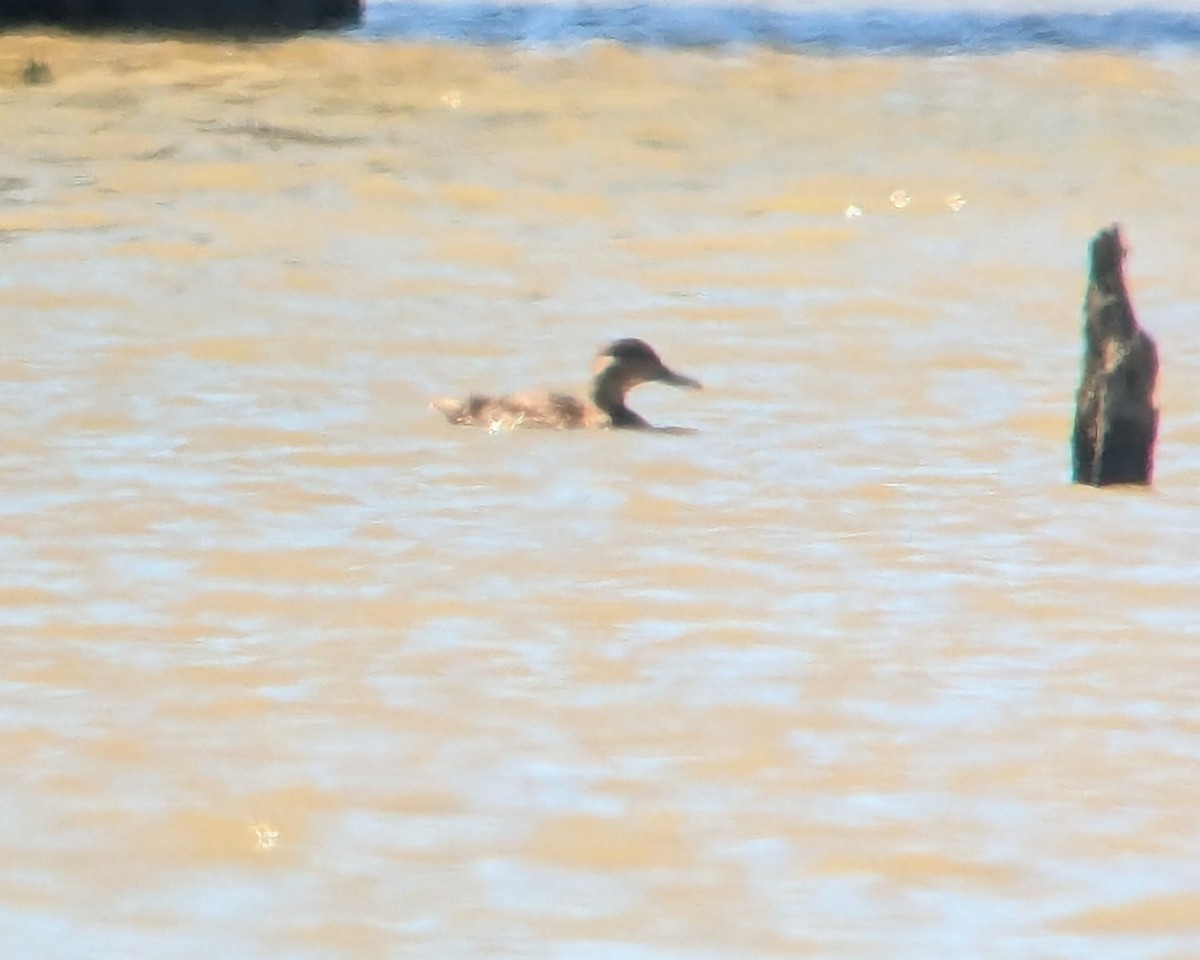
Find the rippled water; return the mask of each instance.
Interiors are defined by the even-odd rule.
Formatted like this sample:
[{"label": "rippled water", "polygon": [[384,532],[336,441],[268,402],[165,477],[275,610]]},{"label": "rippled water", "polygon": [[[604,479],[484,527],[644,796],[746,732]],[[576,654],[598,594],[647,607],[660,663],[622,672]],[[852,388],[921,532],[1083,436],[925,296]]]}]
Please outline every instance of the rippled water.
[{"label": "rippled water", "polygon": [[[456,957],[1191,958],[1200,928],[1200,600],[1200,352],[1196,349],[1200,61],[1188,47],[1156,54],[1028,48],[997,56],[807,56],[750,48],[694,51],[593,44],[556,49],[313,38],[275,45],[123,41],[20,34],[0,40],[0,436],[0,754],[10,775],[0,797],[0,940],[27,957]],[[1162,432],[1154,490],[1084,490],[1066,482],[1086,242],[1112,219],[1126,225],[1134,302],[1161,349]],[[643,336],[705,392],[640,388],[632,404],[653,421],[697,428],[691,436],[474,431],[446,425],[427,400],[477,389],[581,386],[594,348],[617,336]],[[50,65],[52,84],[16,82],[28,57]]]},{"label": "rippled water", "polygon": [[1073,49],[1114,48],[1124,50],[1191,47],[1200,42],[1200,7],[1192,1],[1174,5],[1172,9],[1099,3],[1058,3],[1049,8],[1043,3],[1003,0],[967,5],[926,0],[877,5],[850,2],[827,4],[801,0],[766,5],[745,0],[619,3],[607,2],[576,3],[547,0],[504,2],[473,0],[407,2],[385,0],[368,5],[358,34],[376,38],[538,45],[604,40],[637,46],[668,47],[721,47],[749,45],[804,52],[851,52],[992,53],[1036,48]]}]

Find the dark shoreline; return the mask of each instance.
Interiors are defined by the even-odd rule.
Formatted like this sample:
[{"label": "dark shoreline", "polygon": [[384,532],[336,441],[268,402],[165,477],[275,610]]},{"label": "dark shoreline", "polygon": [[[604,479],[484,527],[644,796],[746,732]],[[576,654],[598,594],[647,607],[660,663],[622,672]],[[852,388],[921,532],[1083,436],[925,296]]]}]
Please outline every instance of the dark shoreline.
[{"label": "dark shoreline", "polygon": [[363,0],[8,0],[0,14],[0,28],[35,26],[44,26],[83,30],[126,30],[157,29],[240,35],[289,34],[316,29],[334,29],[355,25],[362,20]]}]

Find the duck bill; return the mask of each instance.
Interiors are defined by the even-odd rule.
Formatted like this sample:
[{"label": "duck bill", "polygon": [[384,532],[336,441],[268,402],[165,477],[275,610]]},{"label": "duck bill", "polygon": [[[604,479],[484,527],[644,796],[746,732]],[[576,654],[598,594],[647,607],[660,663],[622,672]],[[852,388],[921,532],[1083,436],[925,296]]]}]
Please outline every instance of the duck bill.
[{"label": "duck bill", "polygon": [[666,368],[663,371],[657,379],[658,381],[672,386],[689,389],[696,390],[702,389],[702,385],[699,381]]}]

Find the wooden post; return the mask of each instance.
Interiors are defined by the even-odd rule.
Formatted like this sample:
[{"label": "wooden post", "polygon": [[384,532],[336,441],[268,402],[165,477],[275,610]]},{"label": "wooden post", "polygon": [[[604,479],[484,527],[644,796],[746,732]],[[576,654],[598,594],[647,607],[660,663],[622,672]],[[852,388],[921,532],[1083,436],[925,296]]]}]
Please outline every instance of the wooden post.
[{"label": "wooden post", "polygon": [[1158,361],[1155,343],[1137,324],[1125,285],[1122,266],[1125,254],[1117,224],[1097,234],[1091,244],[1090,276],[1084,303],[1084,357],[1082,379],[1076,398],[1076,415],[1072,442],[1074,482],[1096,486],[1115,484],[1150,484],[1159,413],[1153,403]]}]

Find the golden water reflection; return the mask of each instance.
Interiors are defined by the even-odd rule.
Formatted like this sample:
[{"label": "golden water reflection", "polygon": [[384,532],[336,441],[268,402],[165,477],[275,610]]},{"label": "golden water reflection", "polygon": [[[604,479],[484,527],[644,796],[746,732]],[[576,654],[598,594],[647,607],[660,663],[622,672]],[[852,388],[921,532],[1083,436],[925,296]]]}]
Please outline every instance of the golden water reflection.
[{"label": "golden water reflection", "polygon": [[[16,35],[0,38],[0,337],[0,625],[3,629],[0,930],[30,956],[676,957],[1185,956],[1200,927],[1197,536],[1196,153],[1200,80],[1196,59],[1034,54],[938,60],[630,51],[601,44],[563,53],[316,40],[246,46]],[[1154,492],[1071,489],[1066,466],[1086,238],[1113,218],[1127,224],[1134,297],[1164,356],[1159,479]],[[646,387],[635,398],[649,420],[699,427],[698,437],[457,431],[426,407],[437,394],[580,383],[594,347],[617,336],[642,336],[707,385],[695,396]],[[51,64],[55,82],[28,88],[15,78],[29,56]]]}]

